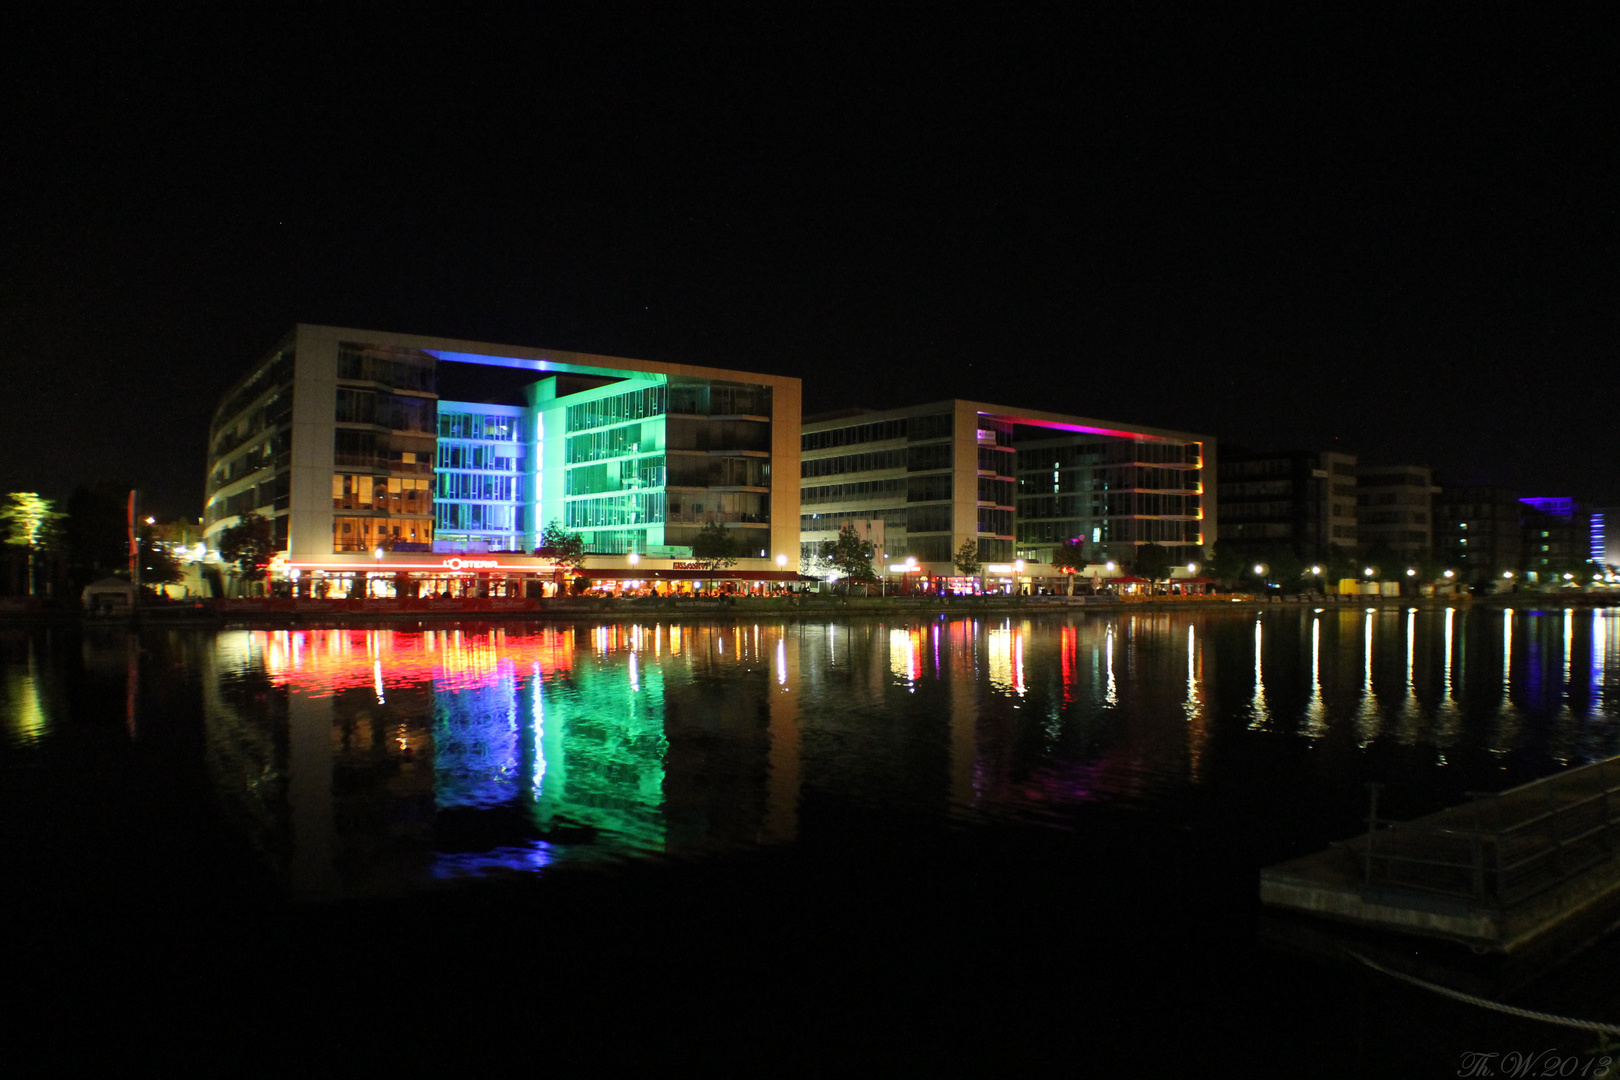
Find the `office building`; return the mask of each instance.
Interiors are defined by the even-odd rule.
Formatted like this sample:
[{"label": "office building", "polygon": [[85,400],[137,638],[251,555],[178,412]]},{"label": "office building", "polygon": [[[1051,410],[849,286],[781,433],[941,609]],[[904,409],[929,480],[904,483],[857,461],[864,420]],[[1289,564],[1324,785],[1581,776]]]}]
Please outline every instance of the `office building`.
[{"label": "office building", "polygon": [[1415,465],[1360,465],[1357,469],[1356,505],[1358,538],[1364,550],[1383,547],[1393,551],[1402,561],[1416,562],[1428,559],[1433,552],[1433,505],[1440,488],[1433,485],[1430,467]]},{"label": "office building", "polygon": [[732,536],[742,557],[736,573],[779,574],[798,546],[800,380],[777,376],[411,335],[300,325],[226,394],[210,426],[204,537],[216,549],[220,533],[250,511],[272,519],[283,569],[348,577],[367,568],[425,576],[473,561],[497,576],[541,573],[550,565],[531,556],[549,522],[580,533],[601,569],[635,563],[645,575],[680,570],[704,524],[717,522]]},{"label": "office building", "polygon": [[1261,557],[1280,549],[1287,549],[1303,563],[1326,562],[1335,550],[1352,554],[1358,542],[1356,455],[1338,452],[1302,451],[1267,452],[1229,446],[1222,449],[1218,468],[1217,499],[1220,508],[1222,549],[1239,551],[1247,558]]},{"label": "office building", "polygon": [[1522,510],[1523,570],[1532,582],[1556,582],[1566,577],[1584,584],[1590,577],[1593,554],[1592,517],[1588,508],[1570,496],[1526,497],[1519,500]]},{"label": "office building", "polygon": [[954,577],[953,556],[968,541],[985,564],[1047,563],[1055,547],[1072,538],[1084,539],[1093,556],[1129,560],[1136,549],[1150,542],[1164,546],[1178,562],[1201,559],[1203,546],[1214,542],[1215,512],[1205,501],[1204,479],[1214,465],[1215,441],[1206,436],[963,400],[949,400],[886,410],[853,410],[812,417],[804,423],[801,439],[801,543],[806,567],[846,523],[884,538],[880,559],[894,564],[910,557],[929,580]]},{"label": "office building", "polygon": [[1486,485],[1444,486],[1436,498],[1434,519],[1435,557],[1444,568],[1453,570],[1468,584],[1479,584],[1500,578],[1506,573],[1521,571],[1523,562],[1522,507],[1516,494],[1509,489]]}]

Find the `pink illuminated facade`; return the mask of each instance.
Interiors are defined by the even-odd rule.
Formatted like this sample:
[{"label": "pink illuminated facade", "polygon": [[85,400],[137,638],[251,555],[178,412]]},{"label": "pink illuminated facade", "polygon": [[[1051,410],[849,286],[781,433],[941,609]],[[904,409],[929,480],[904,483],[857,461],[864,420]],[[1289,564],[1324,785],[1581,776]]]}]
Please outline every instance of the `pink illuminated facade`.
[{"label": "pink illuminated facade", "polygon": [[1203,435],[964,400],[951,400],[882,411],[858,410],[807,418],[801,433],[801,553],[804,564],[847,523],[882,541],[879,559],[885,563],[912,558],[929,578],[951,577],[953,555],[969,541],[982,562],[993,565],[1046,564],[1055,546],[1079,537],[1098,558],[1128,561],[1137,547],[1154,542],[1170,550],[1179,562],[1198,561],[1216,538],[1216,513],[1205,479],[1214,475],[1215,440]]}]

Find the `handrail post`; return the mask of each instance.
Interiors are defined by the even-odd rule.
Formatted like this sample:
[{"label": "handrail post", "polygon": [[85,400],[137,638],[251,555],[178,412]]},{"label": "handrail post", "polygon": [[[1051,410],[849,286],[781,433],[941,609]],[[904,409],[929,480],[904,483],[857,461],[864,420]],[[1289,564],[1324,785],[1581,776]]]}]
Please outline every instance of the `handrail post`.
[{"label": "handrail post", "polygon": [[1564,856],[1555,793],[1555,776],[1549,776],[1545,783],[1547,797],[1549,820],[1554,848],[1554,864],[1557,875],[1560,879],[1564,877]]},{"label": "handrail post", "polygon": [[1481,793],[1470,791],[1469,796],[1472,802],[1474,830],[1473,837],[1473,889],[1475,897],[1481,901],[1485,900],[1485,878],[1483,832],[1480,814]]},{"label": "handrail post", "polygon": [[1605,847],[1612,855],[1615,849],[1613,830],[1613,820],[1611,814],[1610,790],[1606,772],[1607,759],[1603,759],[1597,762],[1600,786],[1601,803],[1604,827],[1603,832]]},{"label": "handrail post", "polygon": [[1370,798],[1368,816],[1368,831],[1367,846],[1364,855],[1364,884],[1371,884],[1375,837],[1378,819],[1378,804],[1379,794],[1385,785],[1377,782],[1369,782],[1367,786]]}]

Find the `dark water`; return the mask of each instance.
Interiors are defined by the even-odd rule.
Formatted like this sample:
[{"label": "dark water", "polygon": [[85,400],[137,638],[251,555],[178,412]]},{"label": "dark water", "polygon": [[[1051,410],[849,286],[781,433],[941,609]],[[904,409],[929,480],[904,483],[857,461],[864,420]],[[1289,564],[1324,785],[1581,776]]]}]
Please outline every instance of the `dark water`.
[{"label": "dark water", "polygon": [[[1587,1036],[1502,1022],[1336,963],[1283,953],[1258,942],[1257,870],[1358,831],[1368,780],[1386,783],[1385,812],[1411,816],[1620,751],[1620,622],[1615,611],[1307,610],[1263,613],[1184,611],[990,620],[463,625],[458,628],[9,633],[0,670],[6,729],[0,756],[13,948],[67,1001],[79,979],[143,987],[155,969],[185,976],[216,1033],[317,990],[328,1011],[364,1013],[372,1038],[392,994],[442,995],[450,984],[477,988],[470,1023],[534,1008],[572,1031],[618,1026],[594,1003],[610,997],[626,1029],[615,1048],[689,1041],[695,1051],[840,1056],[859,1043],[909,1060],[1066,1063],[1076,1072],[1122,1076],[1185,1067],[1366,1075],[1456,1075],[1461,1053],[1585,1049]],[[1603,949],[1520,992],[1521,1004],[1613,1018],[1620,1004],[1601,973],[1613,960]],[[51,934],[77,943],[62,962],[51,959]],[[247,994],[242,1016],[215,995]]]}]

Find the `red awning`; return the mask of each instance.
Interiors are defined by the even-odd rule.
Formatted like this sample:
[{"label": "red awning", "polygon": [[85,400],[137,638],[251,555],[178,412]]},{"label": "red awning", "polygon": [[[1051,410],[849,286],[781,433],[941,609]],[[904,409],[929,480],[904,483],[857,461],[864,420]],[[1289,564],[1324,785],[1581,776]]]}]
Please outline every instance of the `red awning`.
[{"label": "red awning", "polygon": [[1103,579],[1106,583],[1113,584],[1146,584],[1150,583],[1149,579],[1135,576],[1122,576]]}]

